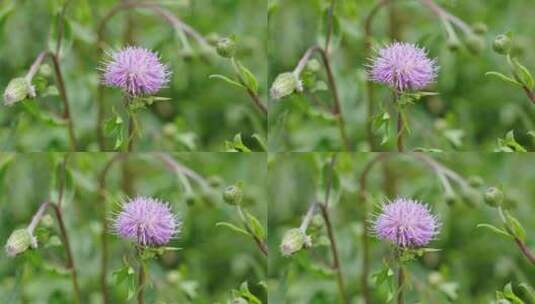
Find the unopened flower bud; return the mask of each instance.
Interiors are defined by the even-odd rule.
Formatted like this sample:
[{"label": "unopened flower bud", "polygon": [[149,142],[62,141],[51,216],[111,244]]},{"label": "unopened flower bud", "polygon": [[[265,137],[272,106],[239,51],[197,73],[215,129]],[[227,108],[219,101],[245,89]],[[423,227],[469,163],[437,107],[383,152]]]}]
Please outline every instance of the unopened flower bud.
[{"label": "unopened flower bud", "polygon": [[12,257],[24,252],[31,246],[33,242],[33,238],[30,233],[27,229],[23,228],[24,229],[18,229],[12,232],[6,243],[5,248],[7,255]]},{"label": "unopened flower bud", "polygon": [[306,67],[307,70],[312,72],[316,72],[320,71],[321,67],[321,66],[320,62],[316,59],[312,59],[307,62]]},{"label": "unopened flower bud", "polygon": [[20,78],[15,78],[10,81],[4,92],[4,104],[8,106],[12,105],[17,102],[21,101],[29,97],[35,97],[35,89],[27,79],[22,77],[18,77]]},{"label": "unopened flower bud", "polygon": [[217,41],[216,46],[216,50],[219,55],[225,58],[230,58],[234,56],[236,52],[236,46],[235,39],[226,37],[227,38],[222,38]]},{"label": "unopened flower bud", "polygon": [[492,207],[496,207],[502,204],[503,200],[504,200],[504,196],[503,192],[499,189],[495,187],[490,187],[485,191],[484,196],[484,200],[486,204]]},{"label": "unopened flower bud", "polygon": [[243,196],[243,192],[240,186],[236,185],[232,185],[225,188],[223,194],[223,198],[226,203],[232,205],[238,205],[242,202]]},{"label": "unopened flower bud", "polygon": [[303,248],[310,247],[311,245],[311,241],[310,237],[305,234],[305,232],[298,228],[294,228],[287,231],[284,235],[280,246],[280,250],[283,256],[289,256],[297,252]]},{"label": "unopened flower bud", "polygon": [[461,47],[461,42],[455,37],[456,38],[451,38],[447,40],[447,46],[450,51],[458,51]]},{"label": "unopened flower bud", "polygon": [[237,298],[233,298],[230,303],[233,304],[248,304],[248,301],[245,299],[241,297],[235,297]]},{"label": "unopened flower bud", "polygon": [[53,217],[49,214],[45,214],[41,220],[41,225],[48,228],[52,227],[54,225],[54,221]]},{"label": "unopened flower bud", "polygon": [[470,176],[468,180],[468,184],[469,183],[471,187],[476,188],[478,188],[484,185],[484,181],[482,177],[480,176]]},{"label": "unopened flower bud", "polygon": [[446,203],[448,206],[452,206],[457,202],[458,198],[454,193],[446,193],[444,199]]},{"label": "unopened flower bud", "polygon": [[472,27],[475,33],[480,35],[486,33],[488,30],[488,28],[486,24],[482,22],[477,22],[473,24]]},{"label": "unopened flower bud", "polygon": [[484,50],[485,46],[485,42],[483,38],[477,35],[469,35],[466,40],[466,45],[467,47],[472,53],[477,54]]},{"label": "unopened flower bud", "polygon": [[277,100],[290,95],[296,91],[302,91],[302,86],[301,82],[295,74],[291,72],[288,72],[279,74],[273,83],[270,92],[272,98]]},{"label": "unopened flower bud", "polygon": [[46,77],[50,77],[52,75],[53,71],[51,66],[45,63],[43,63],[39,68],[39,74]]},{"label": "unopened flower bud", "polygon": [[501,34],[496,37],[493,43],[493,49],[496,53],[504,55],[509,53],[512,47],[512,39],[507,35]]}]

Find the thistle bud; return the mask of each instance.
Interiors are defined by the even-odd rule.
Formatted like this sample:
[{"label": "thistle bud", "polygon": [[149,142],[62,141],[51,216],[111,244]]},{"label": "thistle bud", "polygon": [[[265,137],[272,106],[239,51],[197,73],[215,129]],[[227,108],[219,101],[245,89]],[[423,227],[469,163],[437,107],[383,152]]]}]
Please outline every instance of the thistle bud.
[{"label": "thistle bud", "polygon": [[295,74],[291,72],[287,72],[285,73],[279,74],[273,83],[270,92],[272,98],[277,100],[290,95],[296,91],[302,91],[302,86],[301,82]]},{"label": "thistle bud", "polygon": [[312,72],[316,72],[320,71],[321,67],[321,63],[316,59],[312,59],[307,62],[306,67],[307,70]]},{"label": "thistle bud", "polygon": [[480,35],[486,33],[488,30],[488,28],[486,24],[482,22],[477,22],[473,24],[472,27],[475,33]]},{"label": "thistle bud", "polygon": [[289,256],[297,252],[303,248],[310,247],[311,245],[311,241],[310,237],[305,234],[305,232],[298,228],[294,228],[287,231],[284,235],[280,246],[280,250],[283,256]]},{"label": "thistle bud", "polygon": [[480,176],[470,176],[468,180],[468,184],[469,183],[471,187],[476,188],[482,187],[484,185],[484,181],[482,177]]},{"label": "thistle bud", "polygon": [[217,41],[216,46],[216,50],[219,55],[225,58],[230,58],[234,56],[236,52],[236,46],[235,39],[226,37],[227,38],[222,38]]},{"label": "thistle bud", "polygon": [[4,105],[10,106],[17,102],[21,101],[29,97],[35,97],[35,89],[27,79],[22,77],[18,77],[20,78],[15,78],[10,81],[4,92]]},{"label": "thistle bud", "polygon": [[33,238],[30,233],[27,229],[23,228],[24,229],[18,229],[12,232],[6,243],[5,248],[7,255],[12,257],[24,252],[31,246],[33,242]]},{"label": "thistle bud", "polygon": [[461,47],[461,43],[457,37],[449,37],[447,41],[447,46],[449,50],[454,52],[459,50]]},{"label": "thistle bud", "polygon": [[492,207],[496,207],[502,204],[503,200],[504,200],[504,196],[503,192],[499,189],[495,187],[490,187],[485,191],[484,196],[484,200],[486,204]]},{"label": "thistle bud", "polygon": [[52,75],[53,71],[51,66],[47,64],[41,64],[41,66],[39,68],[39,74],[46,77],[50,77]]},{"label": "thistle bud", "polygon": [[496,53],[504,55],[509,53],[511,51],[512,45],[512,39],[507,35],[501,34],[496,37],[493,43],[493,49]]},{"label": "thistle bud", "polygon": [[248,304],[248,301],[245,299],[241,297],[236,297],[232,299],[230,303],[233,304]]},{"label": "thistle bud", "polygon": [[478,54],[485,49],[485,42],[483,38],[477,35],[469,35],[466,40],[466,45],[469,50],[470,51],[475,54]]},{"label": "thistle bud", "polygon": [[242,202],[243,196],[243,192],[240,186],[236,185],[232,185],[225,188],[223,194],[223,198],[226,203],[230,205],[238,205]]}]

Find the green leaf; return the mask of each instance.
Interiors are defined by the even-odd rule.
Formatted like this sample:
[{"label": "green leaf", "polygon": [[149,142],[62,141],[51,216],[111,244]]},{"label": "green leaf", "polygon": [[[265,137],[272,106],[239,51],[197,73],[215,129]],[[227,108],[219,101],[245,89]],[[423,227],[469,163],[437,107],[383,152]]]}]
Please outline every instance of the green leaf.
[{"label": "green leaf", "polygon": [[479,224],[475,227],[480,228],[486,228],[498,234],[500,234],[510,238],[514,237],[513,236],[504,230],[496,227],[490,224]]},{"label": "green leaf", "polygon": [[527,68],[520,63],[516,58],[513,58],[512,60],[514,68],[515,73],[518,77],[521,83],[530,89],[530,90],[533,89],[534,84],[534,80],[533,77]]},{"label": "green leaf", "polygon": [[526,232],[521,223],[513,216],[508,212],[506,212],[506,218],[507,222],[506,222],[510,230],[513,235],[514,236],[523,241],[525,241]]},{"label": "green leaf", "polygon": [[527,150],[521,145],[517,142],[514,136],[514,132],[515,131],[511,130],[506,135],[504,139],[499,138],[498,141],[498,145],[497,152],[527,152]]},{"label": "green leaf", "polygon": [[525,304],[519,297],[515,295],[512,288],[512,284],[510,282],[504,287],[503,294],[506,299],[513,301],[512,302],[512,304]]},{"label": "green leaf", "polygon": [[243,143],[242,138],[240,133],[234,136],[233,141],[225,141],[225,150],[228,152],[253,152]]},{"label": "green leaf", "polygon": [[219,79],[224,81],[230,84],[241,88],[246,89],[246,87],[240,83],[223,75],[218,74],[214,74],[209,76],[210,79]]},{"label": "green leaf", "polygon": [[502,80],[503,81],[518,87],[522,87],[522,84],[514,79],[498,72],[490,71],[492,72],[489,72],[485,73],[485,76],[491,76],[496,77]]},{"label": "green leaf", "polygon": [[253,134],[251,137],[256,141],[259,147],[260,147],[262,152],[263,152],[267,151],[267,146],[264,140],[264,139],[261,138],[259,134]]},{"label": "green leaf", "polygon": [[241,228],[240,228],[235,225],[231,223],[225,222],[218,222],[217,224],[216,222],[216,227],[224,227],[228,228],[233,231],[243,234],[247,236],[251,236],[251,234],[245,230]]},{"label": "green leaf", "polygon": [[532,287],[525,283],[523,283],[519,284],[519,286],[523,291],[523,292],[526,296],[526,297],[530,299],[531,303],[535,303],[535,289],[532,288]]},{"label": "green leaf", "polygon": [[246,87],[248,88],[255,93],[257,93],[258,89],[258,82],[255,76],[244,66],[238,61],[237,63],[240,70],[240,74]]},{"label": "green leaf", "polygon": [[261,239],[264,239],[266,235],[265,230],[258,219],[253,215],[246,211],[246,214],[249,226],[250,226],[254,235]]}]

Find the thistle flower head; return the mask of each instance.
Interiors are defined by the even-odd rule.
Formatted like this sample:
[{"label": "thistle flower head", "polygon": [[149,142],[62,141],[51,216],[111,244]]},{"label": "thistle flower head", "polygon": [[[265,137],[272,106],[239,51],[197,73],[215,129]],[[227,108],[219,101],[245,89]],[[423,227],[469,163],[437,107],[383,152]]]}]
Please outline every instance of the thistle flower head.
[{"label": "thistle flower head", "polygon": [[176,234],[180,232],[180,228],[181,224],[177,217],[173,214],[168,204],[152,198],[141,197],[137,197],[124,204],[121,211],[114,221],[113,228],[118,235],[123,238],[134,241],[138,244],[144,246],[161,246],[167,244]]},{"label": "thistle flower head", "polygon": [[440,224],[437,218],[431,214],[429,208],[424,204],[410,199],[398,198],[391,202],[384,205],[380,213],[375,220],[373,224],[373,229],[378,238],[389,241],[400,247],[407,248],[426,246],[439,232]]},{"label": "thistle flower head", "polygon": [[145,48],[129,46],[111,54],[111,60],[104,63],[103,72],[103,81],[105,85],[112,87],[118,87],[130,96],[152,95],[156,93],[169,82],[170,73],[165,65],[161,63],[157,54]]},{"label": "thistle flower head", "polygon": [[377,57],[373,59],[369,71],[370,76],[372,81],[378,82],[386,85],[398,91],[417,90],[424,88],[433,82],[437,75],[438,68],[434,59],[428,58],[426,50],[410,43],[395,42],[379,50]]}]

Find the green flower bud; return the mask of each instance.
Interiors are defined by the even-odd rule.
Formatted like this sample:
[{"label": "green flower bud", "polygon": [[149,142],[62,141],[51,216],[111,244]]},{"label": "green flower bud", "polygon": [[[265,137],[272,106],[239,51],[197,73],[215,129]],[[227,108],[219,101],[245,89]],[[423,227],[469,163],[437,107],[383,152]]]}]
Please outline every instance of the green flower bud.
[{"label": "green flower bud", "polygon": [[459,50],[461,47],[461,43],[456,37],[454,38],[449,38],[447,41],[447,46],[449,50],[454,52]]},{"label": "green flower bud", "polygon": [[503,192],[499,189],[495,187],[490,187],[485,191],[484,196],[484,200],[486,204],[492,207],[496,207],[502,204],[504,200],[504,196]]},{"label": "green flower bud", "polygon": [[458,197],[453,193],[447,193],[444,198],[445,201],[448,206],[452,206],[458,201]]},{"label": "green flower bud", "polygon": [[469,50],[470,51],[475,54],[478,54],[484,50],[485,46],[485,42],[483,38],[479,36],[475,35],[471,35],[467,37],[466,41],[466,45]]},{"label": "green flower bud", "polygon": [[54,223],[54,219],[53,218],[50,214],[45,214],[41,220],[41,225],[48,228],[53,227]]},{"label": "green flower bud", "polygon": [[230,303],[233,304],[248,304],[248,301],[245,299],[241,297],[235,297],[237,298],[233,298]]},{"label": "green flower bud", "polygon": [[482,22],[477,22],[473,24],[472,27],[475,33],[480,35],[486,33],[488,30],[488,28],[486,24]]},{"label": "green flower bud", "polygon": [[324,224],[324,221],[322,216],[318,214],[317,214],[312,217],[309,228],[312,229],[318,230],[322,228]]},{"label": "green flower bud", "polygon": [[6,243],[5,248],[7,255],[12,257],[24,252],[32,245],[33,238],[27,229],[18,229],[12,232]]},{"label": "green flower bud", "polygon": [[280,247],[281,254],[284,256],[289,256],[297,252],[303,248],[310,247],[311,245],[311,241],[310,237],[305,234],[305,232],[298,228],[294,228],[289,230],[284,234]]},{"label": "green flower bud", "polygon": [[306,69],[311,72],[317,72],[321,70],[321,66],[320,62],[316,59],[312,59],[308,61],[306,65]]},{"label": "green flower bud", "polygon": [[35,97],[35,89],[27,79],[22,77],[18,77],[20,78],[15,78],[10,81],[4,92],[4,104],[8,106],[12,105],[17,102],[21,101],[29,97]]},{"label": "green flower bud", "polygon": [[291,72],[287,72],[285,73],[279,74],[273,83],[270,92],[272,98],[277,100],[290,95],[296,91],[302,91],[302,86],[301,82],[295,74]]},{"label": "green flower bud", "polygon": [[509,53],[511,51],[512,45],[512,39],[507,35],[501,34],[503,35],[498,35],[495,39],[493,43],[493,49],[496,53],[504,55]]},{"label": "green flower bud", "polygon": [[484,185],[484,181],[482,177],[480,176],[470,176],[468,179],[468,183],[469,183],[471,187],[476,188],[482,187]]},{"label": "green flower bud", "polygon": [[43,76],[48,77],[52,76],[53,71],[51,66],[45,63],[43,63],[39,68],[39,74]]},{"label": "green flower bud", "polygon": [[478,207],[481,201],[481,197],[480,192],[477,191],[473,189],[470,189],[466,191],[463,191],[462,196],[464,203],[471,207]]},{"label": "green flower bud", "polygon": [[236,52],[236,46],[235,39],[231,38],[222,38],[217,41],[216,46],[216,50],[219,55],[225,58],[230,58],[234,56]]},{"label": "green flower bud", "polygon": [[230,205],[240,205],[242,201],[243,197],[243,192],[240,186],[236,185],[232,185],[225,188],[223,194],[223,198],[226,203]]}]

